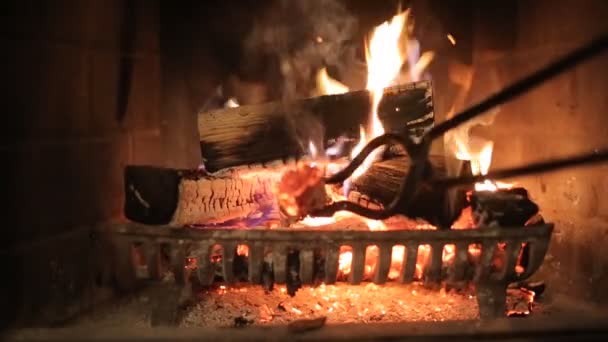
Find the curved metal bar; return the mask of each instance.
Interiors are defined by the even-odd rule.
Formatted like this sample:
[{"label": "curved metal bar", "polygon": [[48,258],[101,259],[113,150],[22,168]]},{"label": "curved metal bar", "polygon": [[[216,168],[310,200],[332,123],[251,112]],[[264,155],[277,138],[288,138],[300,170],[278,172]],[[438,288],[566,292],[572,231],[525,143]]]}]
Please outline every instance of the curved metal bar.
[{"label": "curved metal bar", "polygon": [[341,183],[348,179],[373,151],[383,145],[395,144],[401,146],[410,154],[414,144],[409,137],[406,137],[395,134],[387,133],[373,139],[367,144],[364,147],[361,151],[346,167],[325,180],[325,184],[336,184]]},{"label": "curved metal bar", "polygon": [[414,144],[410,138],[394,134],[384,134],[370,141],[357,156],[353,159],[349,165],[331,177],[325,182],[330,184],[342,182],[352,175],[352,174],[376,148],[388,144],[397,144],[403,147],[410,156],[412,161],[407,175],[400,187],[399,191],[391,203],[381,210],[375,210],[364,207],[349,201],[338,201],[312,213],[310,215],[325,217],[330,216],[339,211],[349,211],[368,218],[378,220],[388,218],[396,213],[399,206],[403,205],[407,205],[413,196],[424,175],[424,171],[429,165],[427,157],[430,145],[426,144]]}]

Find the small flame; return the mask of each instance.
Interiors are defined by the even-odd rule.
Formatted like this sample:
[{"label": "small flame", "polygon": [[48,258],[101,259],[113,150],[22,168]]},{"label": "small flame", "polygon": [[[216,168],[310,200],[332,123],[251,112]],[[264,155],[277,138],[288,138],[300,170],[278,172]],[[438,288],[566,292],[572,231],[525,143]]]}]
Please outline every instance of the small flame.
[{"label": "small flame", "polygon": [[[457,139],[455,140],[457,149],[456,156],[457,159],[470,161],[471,173],[474,175],[486,175],[488,172],[492,161],[493,143],[492,141],[487,141],[483,142],[482,146],[478,151],[474,152],[462,141]],[[481,182],[476,183],[474,187],[476,191],[496,191],[500,189],[512,188],[512,184],[499,182],[495,182],[487,179]]]},{"label": "small flame", "polygon": [[316,159],[318,156],[318,150],[315,145],[312,141],[309,141],[308,148],[310,156],[314,159]]},{"label": "small flame", "polygon": [[412,65],[410,72],[413,81],[417,81],[421,79],[421,77],[434,58],[434,52],[428,51],[421,55],[419,59]]},{"label": "small flame", "polygon": [[327,95],[343,94],[349,91],[348,87],[336,80],[330,77],[327,72],[326,68],[321,68],[318,72],[316,76],[316,81],[317,89],[320,94]]},{"label": "small flame", "polygon": [[228,99],[224,105],[225,108],[233,108],[238,107],[240,106],[237,100],[233,97],[232,97]]},{"label": "small flame", "polygon": [[475,175],[486,175],[488,171],[491,164],[493,148],[493,142],[488,140],[483,146],[479,152],[477,153],[475,157],[470,159],[472,172]]}]

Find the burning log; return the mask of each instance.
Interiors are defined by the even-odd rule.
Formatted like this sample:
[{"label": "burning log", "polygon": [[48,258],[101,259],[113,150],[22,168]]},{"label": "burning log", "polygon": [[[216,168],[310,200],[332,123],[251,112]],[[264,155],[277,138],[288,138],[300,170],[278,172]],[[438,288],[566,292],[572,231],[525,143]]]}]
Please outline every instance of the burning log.
[{"label": "burning log", "polygon": [[[284,173],[279,184],[276,188],[280,210],[285,219],[285,223],[289,225],[318,210],[324,208],[329,202],[321,168],[315,167],[302,163],[295,169],[289,170]],[[348,195],[348,201],[373,210],[379,210],[386,206],[398,196],[399,188],[404,181],[410,168],[411,161],[408,157],[402,156],[395,158],[376,162],[360,176],[353,180]],[[401,214],[414,218],[421,218],[431,223],[444,227],[448,227],[467,204],[465,196],[455,205],[448,205],[449,198],[446,189],[441,187],[423,186],[418,189],[413,202],[397,208],[396,214]],[[437,177],[441,178],[446,175],[445,156],[434,155],[429,158],[429,167],[426,172],[425,178]],[[343,189],[334,189],[330,191],[342,193]],[[459,207],[455,212],[449,209],[455,207]]]},{"label": "burning log", "polygon": [[532,218],[538,213],[539,207],[535,203],[530,200],[526,189],[517,187],[519,188],[499,189],[496,191],[474,191],[471,197],[471,204],[473,211],[473,218],[476,226],[485,226],[522,227]]},{"label": "burning log", "polygon": [[145,166],[127,166],[125,172],[125,215],[128,219],[145,224],[167,224],[178,226],[197,224],[215,224],[240,219],[253,218],[264,215],[275,215],[278,220],[278,213],[274,213],[276,202],[271,189],[274,179],[278,174],[271,169],[263,169],[265,172],[249,172],[245,169],[228,170],[211,175],[201,170],[182,170]]},{"label": "burning log", "polygon": [[[385,207],[397,196],[401,184],[405,179],[411,163],[410,159],[406,157],[399,157],[374,163],[366,172],[352,182],[352,189],[376,201]],[[397,213],[413,218],[422,218],[431,223],[441,226],[448,227],[467,204],[464,195],[458,198],[449,199],[447,189],[442,187],[423,186],[419,190],[412,204],[406,207],[402,206]],[[432,155],[428,158],[431,166],[425,178],[442,178],[447,175],[446,162],[446,156]],[[455,202],[448,205],[450,200]]]},{"label": "burning log", "polygon": [[[367,126],[371,104],[371,97],[369,91],[357,91],[339,95],[323,96],[286,103],[278,102],[222,109],[198,114],[198,126],[203,160],[208,170],[215,171],[229,167],[300,157],[307,152],[305,144],[311,139],[311,134],[322,135],[322,141],[326,146],[342,137],[359,140],[360,125]],[[402,86],[386,88],[378,109],[379,117],[387,132],[394,132],[419,136],[434,124],[434,116],[432,102],[432,90],[430,82],[423,81]]]}]

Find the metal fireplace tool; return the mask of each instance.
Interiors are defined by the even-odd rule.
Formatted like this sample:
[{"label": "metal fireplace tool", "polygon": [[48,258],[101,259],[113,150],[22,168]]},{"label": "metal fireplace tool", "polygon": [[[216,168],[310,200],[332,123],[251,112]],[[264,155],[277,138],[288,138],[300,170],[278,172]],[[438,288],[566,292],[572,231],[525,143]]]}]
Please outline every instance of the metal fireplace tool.
[{"label": "metal fireplace tool", "polygon": [[[109,226],[115,253],[114,272],[119,283],[128,284],[135,278],[134,245],[138,248],[145,261],[147,272],[144,278],[157,281],[161,279],[160,254],[163,249],[169,251],[170,266],[178,289],[188,284],[186,274],[186,256],[197,259],[196,274],[201,285],[212,285],[219,266],[211,261],[211,250],[214,245],[222,245],[223,253],[219,267],[224,282],[231,283],[237,281],[234,270],[235,250],[238,245],[247,245],[249,249],[247,265],[248,281],[259,284],[269,272],[276,283],[285,283],[293,270],[293,264],[289,265],[288,254],[297,251],[297,275],[303,284],[313,284],[320,274],[327,285],[336,282],[340,246],[352,246],[353,255],[349,282],[355,285],[363,281],[366,246],[377,245],[379,252],[373,282],[380,284],[386,282],[390,266],[392,246],[405,245],[404,263],[398,281],[413,282],[419,245],[431,245],[430,261],[425,268],[423,279],[426,284],[437,284],[441,282],[473,282],[476,287],[481,319],[503,316],[505,312],[506,286],[511,283],[527,279],[540,267],[546,253],[553,228],[552,223],[525,227],[486,227],[482,229],[458,230],[334,231],[287,229],[196,229],[126,223]],[[486,179],[498,179],[548,171],[571,166],[608,161],[608,150],[602,150],[572,158],[549,161],[516,168],[491,172],[487,175],[442,179],[425,179],[430,142],[448,131],[498,105],[514,98],[602,52],[608,47],[608,36],[604,36],[579,49],[433,128],[418,143],[405,136],[386,134],[372,140],[347,167],[327,180],[328,183],[339,183],[347,179],[374,149],[387,144],[400,144],[413,161],[397,197],[382,210],[372,210],[350,202],[337,202],[313,214],[319,216],[327,216],[341,210],[347,210],[369,218],[383,219],[394,215],[396,208],[411,201],[415,190],[423,184],[446,187],[477,182]],[[441,260],[445,244],[455,244],[456,252],[454,262],[446,267]],[[468,247],[471,243],[481,245],[480,262],[472,266],[468,259]],[[523,245],[529,250],[529,258],[522,273],[514,271]],[[497,270],[492,266],[498,244],[504,244],[503,268]],[[164,301],[178,300],[169,298]]]}]

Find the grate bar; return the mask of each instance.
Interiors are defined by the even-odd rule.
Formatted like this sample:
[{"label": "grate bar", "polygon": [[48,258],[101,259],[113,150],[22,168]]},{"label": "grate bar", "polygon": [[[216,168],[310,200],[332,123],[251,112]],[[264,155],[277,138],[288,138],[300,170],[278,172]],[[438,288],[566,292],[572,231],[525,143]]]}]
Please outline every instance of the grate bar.
[{"label": "grate bar", "polygon": [[406,254],[405,264],[401,267],[403,267],[402,278],[402,282],[409,283],[413,281],[416,269],[416,265],[419,245],[417,244],[410,243],[406,245]]},{"label": "grate bar", "polygon": [[264,254],[264,247],[259,245],[255,244],[249,246],[248,271],[248,279],[250,283],[260,284],[262,281],[262,274]]},{"label": "grate bar", "polygon": [[366,246],[361,244],[353,244],[352,249],[352,256],[351,271],[349,279],[350,283],[356,285],[361,283],[363,279],[364,275],[365,265]]},{"label": "grate bar", "polygon": [[160,249],[160,245],[154,241],[148,241],[143,243],[143,247],[144,255],[146,259],[146,263],[148,274],[148,278],[152,280],[160,279],[159,260],[160,255],[159,254]]},{"label": "grate bar", "polygon": [[334,284],[337,280],[337,275],[339,259],[339,251],[337,247],[333,246],[326,247],[324,271],[325,275],[325,284]]},{"label": "grate bar", "polygon": [[465,270],[468,263],[468,250],[469,244],[460,242],[455,245],[455,253],[454,265],[452,269],[449,273],[450,273],[450,282],[455,282],[459,281],[465,277]]},{"label": "grate bar", "polygon": [[440,281],[442,264],[443,246],[442,244],[434,243],[431,246],[431,255],[430,266],[427,268],[425,276],[425,283],[429,284],[432,283],[436,283]]},{"label": "grate bar", "polygon": [[303,284],[313,284],[314,268],[314,251],[307,249],[305,250],[301,250],[299,254],[300,262],[300,268],[299,272],[300,278]]},{"label": "grate bar", "polygon": [[388,279],[388,274],[390,270],[391,263],[392,245],[388,244],[384,244],[379,246],[378,257],[374,274],[374,283],[381,284],[385,283]]},{"label": "grate bar", "polygon": [[204,286],[208,286],[213,283],[215,270],[211,261],[210,251],[212,246],[206,242],[201,242],[197,251],[195,255],[197,259],[197,274],[199,282]]}]

